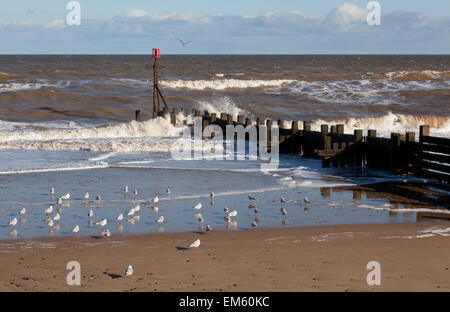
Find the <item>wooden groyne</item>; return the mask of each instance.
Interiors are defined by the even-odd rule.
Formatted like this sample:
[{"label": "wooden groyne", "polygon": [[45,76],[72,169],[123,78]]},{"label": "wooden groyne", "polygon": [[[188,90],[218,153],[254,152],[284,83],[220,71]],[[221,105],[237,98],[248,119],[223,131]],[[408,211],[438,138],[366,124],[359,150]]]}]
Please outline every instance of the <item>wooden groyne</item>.
[{"label": "wooden groyne", "polygon": [[[369,130],[365,133],[361,130],[354,130],[352,134],[344,134],[344,124],[330,125],[322,124],[319,131],[311,131],[311,122],[294,121],[290,122],[280,120],[276,121],[279,129],[279,154],[296,154],[306,158],[313,158],[322,159],[322,167],[361,167],[389,171],[394,174],[408,174],[426,178],[431,178],[446,183],[450,183],[450,139],[430,136],[430,128],[427,124],[420,127],[417,141],[415,132],[397,133],[391,133],[390,138],[377,137],[376,129]],[[275,122],[271,120],[260,118],[253,119],[239,114],[235,120],[231,114],[224,113],[218,114],[194,109],[192,111],[174,108],[171,113],[166,107],[162,112],[148,117],[165,116],[170,115],[171,123],[177,125],[177,116],[181,111],[185,116],[190,115],[201,118],[203,129],[212,124],[217,125],[221,128],[225,138],[228,125],[235,126],[241,125],[245,128],[252,126],[256,127],[257,134],[261,131],[267,131],[266,142],[255,142],[259,145],[266,143],[270,147],[271,139],[271,130]],[[136,121],[142,118],[141,113],[136,111]],[[190,126],[185,119],[182,124]]]}]

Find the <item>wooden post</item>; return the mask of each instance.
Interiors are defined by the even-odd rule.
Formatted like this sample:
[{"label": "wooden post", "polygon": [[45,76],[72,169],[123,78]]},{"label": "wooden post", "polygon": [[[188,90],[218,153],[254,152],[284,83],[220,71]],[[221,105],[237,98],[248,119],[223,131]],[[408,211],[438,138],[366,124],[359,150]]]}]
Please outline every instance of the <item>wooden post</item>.
[{"label": "wooden post", "polygon": [[204,119],[202,121],[202,138],[205,139],[207,138],[204,136],[204,131],[205,129],[208,125],[208,120]]},{"label": "wooden post", "polygon": [[303,124],[303,130],[307,131],[311,131],[311,122],[305,121]]},{"label": "wooden post", "polygon": [[331,150],[332,146],[331,136],[329,135],[325,135],[327,136],[323,136],[323,149],[326,150]]},{"label": "wooden post", "polygon": [[225,121],[227,120],[227,114],[225,113],[221,113],[220,118],[221,119]]},{"label": "wooden post", "polygon": [[135,113],[135,121],[140,121],[140,110],[136,110]]},{"label": "wooden post", "polygon": [[350,156],[352,164],[350,165],[356,165],[354,166],[361,167],[362,165],[362,151],[361,144],[363,140],[363,130],[358,129],[354,129],[354,146],[353,148],[354,154]]},{"label": "wooden post", "polygon": [[204,112],[204,116],[207,117],[211,116],[210,115],[209,111],[205,110]]},{"label": "wooden post", "polygon": [[237,118],[237,123],[240,124],[244,124],[244,116],[242,115],[238,115]]},{"label": "wooden post", "polygon": [[169,107],[168,106],[164,106],[163,113],[165,115],[169,114]]},{"label": "wooden post", "polygon": [[368,130],[368,135],[366,136],[373,138],[371,137],[376,137],[376,130]]},{"label": "wooden post", "polygon": [[430,134],[430,126],[428,125],[422,125],[420,126],[419,141],[422,142],[424,136],[429,136]]},{"label": "wooden post", "polygon": [[194,116],[197,117],[201,117],[201,111],[197,109],[194,111]]},{"label": "wooden post", "polygon": [[233,125],[233,116],[231,114],[227,114],[226,118],[227,117],[226,121],[227,119],[227,125]]},{"label": "wooden post", "polygon": [[211,113],[210,119],[211,123],[212,124],[216,122],[216,113]]},{"label": "wooden post", "polygon": [[300,128],[299,126],[300,122],[298,121],[292,121],[292,134],[295,134],[299,132],[299,128]]},{"label": "wooden post", "polygon": [[175,113],[171,113],[170,117],[171,121],[172,126],[173,125],[176,125],[176,115]]},{"label": "wooden post", "polygon": [[324,125],[326,124],[322,125],[321,126],[321,132],[323,136],[326,136],[328,133],[328,125]]},{"label": "wooden post", "polygon": [[176,115],[179,113],[179,109],[177,108],[173,108],[173,114]]},{"label": "wooden post", "polygon": [[333,135],[336,135],[337,131],[336,129],[336,125],[331,125],[330,129],[330,133]]},{"label": "wooden post", "polygon": [[336,125],[336,131],[337,135],[341,135],[344,134],[344,126],[343,124],[340,124]]},{"label": "wooden post", "polygon": [[392,145],[391,154],[390,156],[391,160],[390,168],[392,173],[395,174],[399,173],[400,165],[399,160],[400,162],[399,155],[399,150],[401,142],[401,137],[399,133],[391,133],[391,141]]},{"label": "wooden post", "polygon": [[245,125],[247,126],[252,125],[252,121],[251,118],[246,118]]}]

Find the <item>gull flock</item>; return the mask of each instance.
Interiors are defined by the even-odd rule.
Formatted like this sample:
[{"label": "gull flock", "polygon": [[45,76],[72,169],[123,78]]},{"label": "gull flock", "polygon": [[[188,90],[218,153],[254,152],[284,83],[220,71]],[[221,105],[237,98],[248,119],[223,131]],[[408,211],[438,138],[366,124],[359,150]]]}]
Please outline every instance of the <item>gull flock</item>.
[{"label": "gull flock", "polygon": [[[63,205],[72,198],[69,192],[56,199],[56,210],[54,205],[50,205],[42,211],[47,225],[50,229],[50,233],[54,229],[59,229],[59,222],[63,215]],[[91,208],[87,214],[89,219],[88,224],[97,226],[101,228],[101,235],[105,237],[111,237],[111,232],[109,229],[105,228],[108,224],[108,220],[104,218],[94,223],[92,220],[94,217],[94,212]],[[237,224],[236,218],[238,214],[238,210],[231,210],[225,206],[223,211],[227,229],[236,228]],[[137,214],[142,206],[138,204],[130,209],[126,215],[128,221],[133,225],[135,221],[140,219]],[[191,208],[196,212],[193,216],[197,219],[202,229],[205,221],[201,212],[203,207],[201,201]],[[19,221],[16,216],[9,221],[7,226],[12,226],[11,234],[17,236],[18,232],[15,228]],[[280,197],[281,206],[280,211],[282,216],[285,217],[288,215],[285,204],[289,202],[286,198]],[[142,204],[150,204],[151,209],[158,211],[157,205],[160,200],[157,195],[152,199]],[[257,199],[249,193],[248,198],[250,202],[249,208],[254,208],[255,215],[260,214],[260,209],[256,208],[252,203]],[[189,245],[188,249],[196,250],[200,247],[201,243],[200,239],[197,239]],[[25,216],[27,212],[26,208],[22,208],[18,213],[21,223],[25,222]],[[125,218],[122,212],[115,219],[119,224],[118,229],[123,228],[121,223]],[[125,276],[133,275],[134,271],[132,265],[129,265],[125,271]],[[75,236],[79,233],[81,229],[79,225],[75,224],[71,231]],[[162,215],[157,218],[155,222],[160,225],[166,222],[165,217]],[[252,228],[257,228],[260,219],[257,216],[251,223]],[[210,192],[211,206],[214,206],[215,192]],[[213,227],[207,223],[205,233],[213,232]],[[91,197],[88,191],[83,197],[86,202]],[[55,188],[51,186],[50,195],[52,199],[55,193]],[[311,201],[305,196],[303,200],[307,206]],[[126,196],[129,191],[128,186],[125,186],[123,190]],[[138,196],[138,189],[133,189],[133,195]],[[170,186],[166,191],[166,194],[171,194]],[[96,200],[101,201],[100,195],[96,195]],[[283,219],[283,224],[286,222]]]},{"label": "gull flock", "polygon": [[[149,208],[157,212],[159,211],[157,205],[161,200],[156,196],[149,200],[136,205],[125,213],[120,213],[113,221],[106,218],[98,219],[94,222],[94,212],[91,208],[87,213],[89,226],[95,225],[101,229],[101,234],[105,237],[111,236],[111,231],[105,227],[111,222],[119,222],[117,229],[122,230],[123,228],[122,222],[125,220],[132,224],[140,219],[138,213],[141,209],[141,205],[149,205]],[[49,228],[49,233],[52,233],[53,229],[59,230],[59,221],[64,217],[63,210],[64,206],[69,207],[71,196],[69,192],[57,198],[55,205],[50,205],[42,211],[46,223]],[[194,217],[198,220],[200,230],[207,233],[213,231],[213,227],[209,224],[205,224],[205,219],[201,212],[204,207],[200,201],[191,208],[195,211]],[[225,206],[223,210],[227,229],[237,228],[237,222],[238,210],[232,210]],[[17,224],[25,222],[26,208],[22,208],[18,213],[18,217],[13,217],[6,225],[12,227],[11,234],[17,237],[17,232],[16,228]],[[250,201],[249,208],[253,209],[256,216],[251,223],[251,227],[256,228],[259,222],[258,216],[262,211],[254,205],[256,198],[248,193],[248,200]],[[292,201],[280,196],[280,213],[283,218],[288,217],[288,212],[284,204]],[[154,222],[159,225],[158,231],[162,231],[162,225],[167,222],[165,216],[159,215]],[[82,229],[79,224],[74,224],[71,231],[76,236]],[[198,248],[200,245],[200,239],[191,244],[189,248]],[[211,192],[209,196],[211,199],[211,206],[214,206],[215,193]],[[51,187],[49,192],[52,200],[54,200],[55,188]],[[130,191],[128,186],[124,186],[123,193],[127,196]],[[87,202],[90,197],[89,192],[86,192],[82,198]],[[303,201],[307,206],[310,202],[308,197],[304,197]],[[139,193],[136,188],[131,192],[136,197]],[[96,195],[96,201],[99,202],[102,200],[100,195]],[[165,191],[168,195],[172,192],[169,186]],[[281,222],[285,225],[285,219]]]}]

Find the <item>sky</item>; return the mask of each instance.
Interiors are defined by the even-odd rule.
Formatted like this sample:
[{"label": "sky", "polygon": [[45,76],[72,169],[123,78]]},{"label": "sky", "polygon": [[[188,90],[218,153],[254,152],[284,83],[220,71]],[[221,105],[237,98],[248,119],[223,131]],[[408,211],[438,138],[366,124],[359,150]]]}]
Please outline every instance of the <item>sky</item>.
[{"label": "sky", "polygon": [[[162,53],[171,54],[450,54],[450,0],[392,0],[378,1],[381,9],[380,25],[368,25],[367,16],[371,10],[367,10],[368,1],[359,1],[318,0],[314,1],[274,0],[230,0],[226,1],[200,0],[166,0],[162,1],[148,0],[78,0],[81,7],[81,25],[68,25],[66,19],[70,11],[66,7],[70,0],[16,0],[3,2],[0,7],[0,54],[147,54],[155,47],[161,48]],[[193,41],[183,47],[176,38]]]}]

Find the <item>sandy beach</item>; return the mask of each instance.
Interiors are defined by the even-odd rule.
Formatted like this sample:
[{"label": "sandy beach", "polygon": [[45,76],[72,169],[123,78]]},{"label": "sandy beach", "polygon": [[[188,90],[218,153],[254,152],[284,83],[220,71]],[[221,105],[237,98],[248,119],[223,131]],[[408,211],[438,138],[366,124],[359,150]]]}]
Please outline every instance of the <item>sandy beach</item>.
[{"label": "sandy beach", "polygon": [[[242,231],[220,231],[204,234],[192,232],[131,236],[112,236],[108,238],[91,237],[51,238],[32,240],[12,240],[0,242],[0,291],[7,291],[325,291],[450,291],[450,223],[445,221],[423,221],[419,223],[379,225],[355,225],[246,230]],[[78,261],[81,266],[81,286],[66,286],[66,266],[69,261]],[[381,286],[367,286],[366,277],[369,272],[366,268],[368,261],[378,261],[381,266]],[[201,246],[196,250],[185,249],[197,238],[201,238]],[[135,273],[130,276],[124,276],[125,269],[131,264]]]}]

